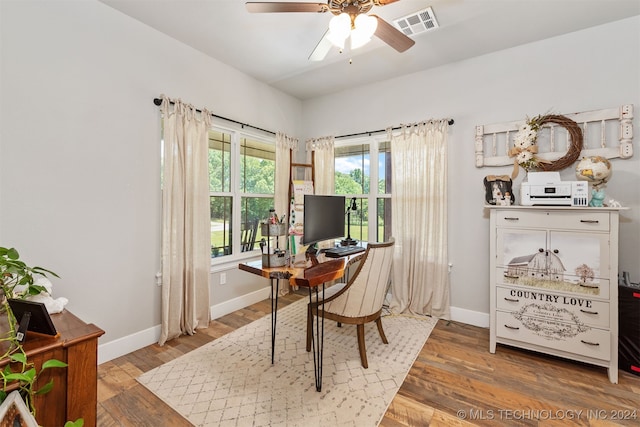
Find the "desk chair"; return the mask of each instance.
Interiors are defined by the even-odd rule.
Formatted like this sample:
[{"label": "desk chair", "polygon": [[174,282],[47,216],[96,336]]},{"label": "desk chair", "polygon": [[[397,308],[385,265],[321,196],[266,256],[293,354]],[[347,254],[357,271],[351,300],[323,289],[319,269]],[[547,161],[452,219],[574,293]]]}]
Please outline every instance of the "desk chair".
[{"label": "desk chair", "polygon": [[364,327],[365,323],[376,321],[377,328],[383,343],[388,344],[382,325],[381,318],[382,307],[387,291],[392,263],[395,240],[393,236],[388,242],[380,243],[368,243],[367,249],[361,256],[360,263],[356,271],[346,284],[340,283],[326,289],[323,300],[310,302],[308,306],[306,350],[311,352],[313,313],[318,307],[318,315],[337,322],[339,327],[343,323],[357,325],[357,338],[362,367],[368,368],[364,334]]},{"label": "desk chair", "polygon": [[241,240],[241,252],[246,252],[254,250],[255,245],[257,236],[257,230],[259,221],[257,219],[243,224]]}]

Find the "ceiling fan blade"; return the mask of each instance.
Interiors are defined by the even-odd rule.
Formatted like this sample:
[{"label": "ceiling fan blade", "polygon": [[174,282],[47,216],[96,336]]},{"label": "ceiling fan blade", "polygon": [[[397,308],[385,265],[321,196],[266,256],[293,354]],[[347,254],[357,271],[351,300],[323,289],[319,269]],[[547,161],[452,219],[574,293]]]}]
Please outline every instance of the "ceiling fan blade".
[{"label": "ceiling fan blade", "polygon": [[374,34],[383,41],[399,52],[404,52],[415,44],[415,41],[404,34],[399,30],[387,22],[376,15],[369,15],[376,18],[378,22],[377,28]]},{"label": "ceiling fan blade", "polygon": [[290,2],[246,2],[246,7],[249,12],[254,13],[268,13],[291,12],[316,12],[320,13],[329,11],[327,3],[312,3]]},{"label": "ceiling fan blade", "polygon": [[383,6],[389,4],[394,3],[400,0],[378,0],[376,1],[374,0],[374,4],[381,6]]},{"label": "ceiling fan blade", "polygon": [[308,59],[311,61],[322,61],[326,56],[333,46],[333,45],[326,37],[329,31],[327,30],[322,37],[310,55]]}]

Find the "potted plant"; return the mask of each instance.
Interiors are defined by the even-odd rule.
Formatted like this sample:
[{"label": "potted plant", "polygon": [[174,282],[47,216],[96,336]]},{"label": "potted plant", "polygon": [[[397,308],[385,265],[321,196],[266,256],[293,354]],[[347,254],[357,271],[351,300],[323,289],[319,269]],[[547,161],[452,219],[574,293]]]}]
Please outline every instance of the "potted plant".
[{"label": "potted plant", "polygon": [[[0,372],[0,404],[6,399],[8,390],[17,389],[34,418],[36,414],[34,403],[34,396],[48,393],[53,387],[53,380],[36,390],[36,382],[38,377],[44,370],[52,368],[65,368],[67,364],[55,359],[48,360],[43,363],[39,372],[35,368],[34,364],[28,361],[26,353],[21,343],[16,337],[17,321],[8,303],[8,299],[15,298],[24,299],[31,295],[37,295],[46,290],[44,287],[36,284],[36,278],[40,276],[45,277],[49,275],[59,277],[56,273],[41,267],[31,267],[21,260],[18,251],[14,248],[0,247],[0,312],[4,312],[7,317],[8,331],[0,331],[0,343],[8,342],[7,350],[0,356],[0,360],[8,358],[11,363],[6,365]],[[66,422],[65,427],[75,426],[79,427],[83,425],[83,419],[72,422]]]}]

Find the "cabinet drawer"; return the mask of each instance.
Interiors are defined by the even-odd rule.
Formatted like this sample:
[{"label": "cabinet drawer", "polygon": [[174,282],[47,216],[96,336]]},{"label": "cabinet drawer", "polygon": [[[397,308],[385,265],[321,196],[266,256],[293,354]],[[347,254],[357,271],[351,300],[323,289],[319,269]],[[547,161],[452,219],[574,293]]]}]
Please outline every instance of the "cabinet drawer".
[{"label": "cabinet drawer", "polygon": [[[609,329],[609,303],[602,301],[579,297],[555,294],[532,289],[510,288],[496,287],[496,306],[498,310],[509,312],[530,312],[542,317],[550,317],[556,320],[564,319],[568,322],[579,323],[591,326]],[[538,306],[545,307],[548,303],[551,308],[538,308]]]},{"label": "cabinet drawer", "polygon": [[523,346],[529,348],[524,344],[530,344],[541,347],[538,351],[544,351],[544,348],[549,348],[606,361],[610,360],[610,347],[611,343],[610,332],[607,330],[575,325],[548,319],[524,316],[517,317],[512,313],[496,311],[496,333],[497,337],[523,342]]},{"label": "cabinet drawer", "polygon": [[543,211],[498,210],[496,213],[496,223],[498,227],[509,227],[555,229],[586,231],[609,231],[609,212],[590,212],[587,210],[582,210],[573,212],[563,211]]}]

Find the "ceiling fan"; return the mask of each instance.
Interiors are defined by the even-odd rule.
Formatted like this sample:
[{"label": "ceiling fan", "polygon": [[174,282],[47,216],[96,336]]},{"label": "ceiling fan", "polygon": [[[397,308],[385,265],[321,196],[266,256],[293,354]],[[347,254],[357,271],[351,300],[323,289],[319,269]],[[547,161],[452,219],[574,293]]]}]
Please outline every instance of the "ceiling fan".
[{"label": "ceiling fan", "polygon": [[332,46],[338,46],[342,51],[346,39],[350,38],[352,49],[362,46],[374,35],[399,52],[404,52],[416,43],[416,42],[384,20],[374,14],[366,15],[375,6],[383,6],[400,0],[329,0],[325,3],[283,2],[247,2],[246,7],[249,12],[254,13],[310,12],[320,13],[331,12],[334,16],[330,22],[329,28],[311,54],[309,59],[318,61],[324,59]]}]

